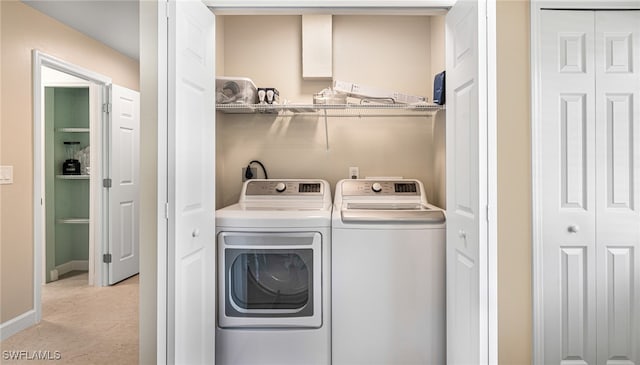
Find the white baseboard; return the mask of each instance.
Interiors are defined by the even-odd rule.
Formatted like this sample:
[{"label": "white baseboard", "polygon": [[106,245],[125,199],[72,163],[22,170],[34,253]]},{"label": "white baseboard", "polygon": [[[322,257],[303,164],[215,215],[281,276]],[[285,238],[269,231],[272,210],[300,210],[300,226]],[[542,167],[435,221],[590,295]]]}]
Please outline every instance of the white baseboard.
[{"label": "white baseboard", "polygon": [[23,330],[36,324],[36,314],[35,310],[30,310],[12,319],[0,324],[0,341],[4,341],[6,339]]},{"label": "white baseboard", "polygon": [[57,266],[56,266],[55,270],[57,270],[59,276],[75,270],[82,271],[88,271],[89,267],[88,260],[73,260]]}]

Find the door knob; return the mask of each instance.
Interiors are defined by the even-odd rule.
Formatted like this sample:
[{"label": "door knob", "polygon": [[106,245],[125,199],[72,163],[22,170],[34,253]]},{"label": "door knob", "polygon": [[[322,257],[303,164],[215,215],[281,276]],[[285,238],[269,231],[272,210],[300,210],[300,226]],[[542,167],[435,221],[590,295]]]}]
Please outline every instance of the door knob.
[{"label": "door knob", "polygon": [[579,226],[577,225],[570,225],[567,229],[569,233],[578,233],[579,229]]},{"label": "door knob", "polygon": [[192,237],[197,238],[195,237],[199,237],[200,233],[199,229],[195,229],[192,233]]},{"label": "door knob", "polygon": [[458,233],[459,237],[459,238],[464,239],[466,239],[466,233],[465,231],[461,229],[461,231],[460,229]]}]

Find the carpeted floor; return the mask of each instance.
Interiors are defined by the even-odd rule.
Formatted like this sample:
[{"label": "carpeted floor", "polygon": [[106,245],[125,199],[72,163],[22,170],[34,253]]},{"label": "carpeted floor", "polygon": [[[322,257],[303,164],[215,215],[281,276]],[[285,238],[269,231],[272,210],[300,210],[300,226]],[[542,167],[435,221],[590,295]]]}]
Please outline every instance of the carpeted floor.
[{"label": "carpeted floor", "polygon": [[[139,288],[138,275],[110,287],[88,287],[87,273],[69,273],[65,278],[43,286],[42,297],[42,322],[15,335],[0,343],[1,356],[0,363],[8,364],[137,364],[139,343],[138,336],[138,306]],[[18,360],[8,360],[11,356],[21,358]],[[45,360],[35,360],[39,357]]]}]

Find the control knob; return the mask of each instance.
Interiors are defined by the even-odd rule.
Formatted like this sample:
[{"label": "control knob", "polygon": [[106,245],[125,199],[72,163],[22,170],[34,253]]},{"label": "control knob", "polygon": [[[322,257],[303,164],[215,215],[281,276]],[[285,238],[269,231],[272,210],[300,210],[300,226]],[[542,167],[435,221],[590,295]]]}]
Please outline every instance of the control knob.
[{"label": "control knob", "polygon": [[285,191],[286,189],[286,185],[283,183],[281,182],[276,185],[275,190],[280,193]]},{"label": "control knob", "polygon": [[378,192],[382,191],[382,187],[381,184],[376,182],[377,183],[373,183],[371,188],[374,192],[378,193]]}]

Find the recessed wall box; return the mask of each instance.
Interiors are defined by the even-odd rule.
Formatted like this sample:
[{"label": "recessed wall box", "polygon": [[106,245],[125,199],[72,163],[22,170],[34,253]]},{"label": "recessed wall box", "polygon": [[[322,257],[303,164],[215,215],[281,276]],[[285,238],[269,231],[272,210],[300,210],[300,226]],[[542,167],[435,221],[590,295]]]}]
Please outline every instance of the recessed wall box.
[{"label": "recessed wall box", "polygon": [[304,14],[302,17],[302,75],[303,79],[332,79],[332,15],[328,14]]}]

